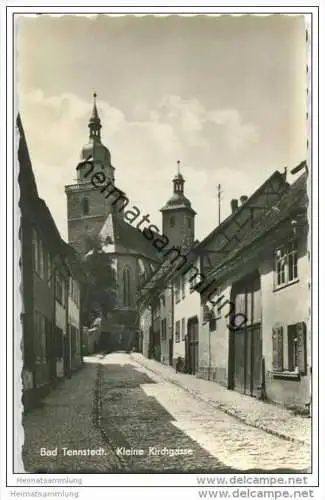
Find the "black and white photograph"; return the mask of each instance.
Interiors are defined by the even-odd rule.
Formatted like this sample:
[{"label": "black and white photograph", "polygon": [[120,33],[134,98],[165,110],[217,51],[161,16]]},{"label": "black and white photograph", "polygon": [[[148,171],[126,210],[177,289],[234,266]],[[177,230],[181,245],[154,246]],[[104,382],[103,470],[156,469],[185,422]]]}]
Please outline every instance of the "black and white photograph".
[{"label": "black and white photograph", "polygon": [[312,178],[318,167],[311,161],[308,51],[311,45],[305,14],[233,15],[117,15],[90,13],[51,15],[41,10],[38,15],[14,15],[14,124],[19,253],[20,305],[13,315],[21,333],[15,330],[14,381],[14,474],[53,475],[120,475],[198,475],[204,488],[206,475],[221,477],[218,486],[226,485],[230,475],[284,475],[283,486],[303,487],[313,470],[312,455],[314,410],[313,383],[315,325],[311,322],[312,252]]}]

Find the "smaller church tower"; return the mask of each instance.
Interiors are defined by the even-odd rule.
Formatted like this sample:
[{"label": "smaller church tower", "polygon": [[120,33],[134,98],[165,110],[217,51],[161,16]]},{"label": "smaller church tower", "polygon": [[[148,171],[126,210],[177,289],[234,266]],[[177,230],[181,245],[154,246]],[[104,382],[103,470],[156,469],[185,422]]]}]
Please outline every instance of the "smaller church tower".
[{"label": "smaller church tower", "polygon": [[194,241],[195,233],[195,218],[196,212],[192,209],[190,201],[184,196],[184,185],[185,181],[180,171],[180,163],[178,160],[177,165],[177,174],[173,180],[173,195],[161,210],[162,214],[162,226],[163,234],[168,238],[171,245],[179,248],[192,245]]}]

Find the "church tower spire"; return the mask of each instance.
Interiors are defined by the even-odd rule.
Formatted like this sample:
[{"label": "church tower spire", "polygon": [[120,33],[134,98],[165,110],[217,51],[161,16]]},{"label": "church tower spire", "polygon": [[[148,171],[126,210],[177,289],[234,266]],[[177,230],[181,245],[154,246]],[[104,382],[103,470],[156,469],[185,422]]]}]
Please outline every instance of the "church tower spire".
[{"label": "church tower spire", "polygon": [[174,193],[177,194],[184,195],[184,185],[185,181],[183,177],[180,172],[180,162],[178,159],[177,164],[177,176],[176,174],[173,180],[174,188]]},{"label": "church tower spire", "polygon": [[101,141],[100,131],[102,127],[97,108],[96,101],[97,95],[95,91],[93,94],[93,107],[88,126],[90,131],[89,138],[99,142]]},{"label": "church tower spire", "polygon": [[163,233],[169,240],[171,244],[177,247],[182,247],[191,245],[194,240],[194,220],[196,213],[191,207],[191,203],[184,194],[184,186],[185,182],[184,178],[180,172],[180,162],[177,160],[177,173],[173,179],[173,194],[166,204],[161,210],[162,214],[162,219]]}]

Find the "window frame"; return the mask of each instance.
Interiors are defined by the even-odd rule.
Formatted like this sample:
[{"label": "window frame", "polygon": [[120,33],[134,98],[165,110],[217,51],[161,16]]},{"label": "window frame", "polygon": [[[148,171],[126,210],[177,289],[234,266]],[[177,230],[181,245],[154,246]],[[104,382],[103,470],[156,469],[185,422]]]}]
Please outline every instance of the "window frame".
[{"label": "window frame", "polygon": [[186,296],[186,278],[183,274],[180,279],[180,293],[182,301]]},{"label": "window frame", "polygon": [[181,321],[181,340],[183,341],[185,340],[186,332],[186,318],[182,318]]},{"label": "window frame", "polygon": [[165,318],[164,317],[161,321],[161,338],[163,341],[166,340],[167,336],[167,319]]},{"label": "window frame", "polygon": [[179,343],[180,341],[181,331],[180,320],[177,320],[175,323],[175,343]]},{"label": "window frame", "polygon": [[[294,380],[300,380],[301,376],[307,375],[307,328],[305,322],[298,322],[287,326],[276,324],[272,330],[272,349],[273,353],[272,372],[274,378],[290,378]],[[278,347],[278,351],[274,349],[275,331],[281,334],[280,341],[277,337]],[[293,344],[294,339],[298,342],[295,348]],[[277,355],[277,367],[275,361],[275,352]]]},{"label": "window frame", "polygon": [[122,278],[123,288],[122,290],[123,294],[122,298],[123,302],[123,307],[124,307],[128,308],[132,306],[131,282],[131,271],[129,267],[125,266],[123,270],[123,276]]},{"label": "window frame", "polygon": [[[298,266],[298,243],[296,239],[292,239],[286,244],[281,245],[277,247],[274,251],[273,255],[274,281],[274,290],[277,290],[283,288],[299,281]],[[279,274],[283,275],[283,280],[279,281]],[[290,280],[290,272],[293,272],[293,276]],[[283,252],[280,258],[278,255],[279,252]],[[280,263],[283,269],[278,269]],[[290,257],[292,257],[292,261],[290,264]]]},{"label": "window frame", "polygon": [[89,199],[86,197],[84,197],[81,202],[82,215],[89,215],[90,211]]},{"label": "window frame", "polygon": [[180,302],[181,298],[180,299],[181,294],[180,285],[180,280],[178,279],[177,278],[174,285],[175,289],[175,301],[176,303]]}]

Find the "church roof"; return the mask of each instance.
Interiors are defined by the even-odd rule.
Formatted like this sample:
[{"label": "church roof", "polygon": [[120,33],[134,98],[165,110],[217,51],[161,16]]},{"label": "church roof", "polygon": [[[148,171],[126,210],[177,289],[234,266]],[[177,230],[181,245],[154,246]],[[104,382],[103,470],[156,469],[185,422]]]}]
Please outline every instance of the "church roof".
[{"label": "church roof", "polygon": [[194,213],[194,211],[191,207],[191,203],[185,195],[180,193],[174,193],[171,198],[167,201],[166,205],[160,210],[162,211],[173,210],[179,208],[187,208],[193,211]]},{"label": "church roof", "polygon": [[99,142],[91,138],[87,144],[83,146],[81,153],[81,160],[87,160],[91,157],[97,162],[106,164],[111,162],[111,155],[109,150],[106,146]]},{"label": "church roof", "polygon": [[[162,259],[162,255],[153,244],[154,239],[148,241],[141,230],[134,227],[123,219],[123,214],[111,213],[107,217],[100,232],[99,237],[101,244],[101,249],[103,253],[112,254],[119,253],[123,253],[145,257],[156,263],[160,263]],[[92,249],[87,255],[93,253]]]}]

